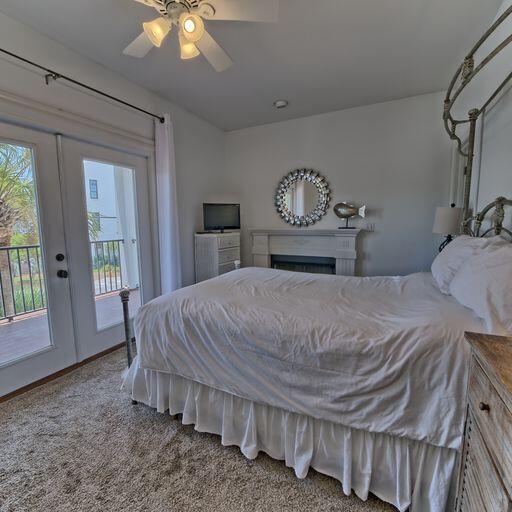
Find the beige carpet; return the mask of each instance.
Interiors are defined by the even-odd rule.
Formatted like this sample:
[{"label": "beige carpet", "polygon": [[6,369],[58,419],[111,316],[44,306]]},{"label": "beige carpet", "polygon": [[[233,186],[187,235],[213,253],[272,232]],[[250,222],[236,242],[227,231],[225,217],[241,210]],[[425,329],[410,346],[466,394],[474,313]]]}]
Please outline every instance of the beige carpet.
[{"label": "beige carpet", "polygon": [[379,512],[396,510],[374,498],[364,503],[354,496],[344,497],[339,482],[312,471],[305,480],[298,480],[291,469],[261,453],[255,461],[249,461],[234,447],[222,447],[219,437],[195,432],[191,427],[142,405],[132,406],[128,397],[119,390],[120,376],[124,363],[124,352],[116,352],[40,388],[0,405],[0,510],[4,512],[145,511],[149,512],[214,511],[308,511]]}]

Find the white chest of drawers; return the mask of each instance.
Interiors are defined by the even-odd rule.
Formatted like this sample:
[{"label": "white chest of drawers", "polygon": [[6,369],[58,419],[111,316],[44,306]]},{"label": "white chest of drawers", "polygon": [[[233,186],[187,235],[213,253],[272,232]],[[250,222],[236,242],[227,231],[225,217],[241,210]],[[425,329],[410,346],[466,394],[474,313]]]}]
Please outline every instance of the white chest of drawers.
[{"label": "white chest of drawers", "polygon": [[235,269],[235,261],[240,260],[240,232],[230,232],[226,233],[195,233],[195,273],[196,283],[225,273]]}]

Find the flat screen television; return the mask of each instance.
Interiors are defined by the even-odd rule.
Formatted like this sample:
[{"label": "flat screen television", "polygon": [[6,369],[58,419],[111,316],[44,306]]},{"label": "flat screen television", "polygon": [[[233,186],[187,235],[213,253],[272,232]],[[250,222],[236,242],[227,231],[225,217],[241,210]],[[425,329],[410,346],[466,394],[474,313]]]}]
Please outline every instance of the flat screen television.
[{"label": "flat screen television", "polygon": [[203,213],[204,231],[211,231],[218,230],[223,231],[227,229],[240,229],[240,204],[235,204],[203,203]]}]

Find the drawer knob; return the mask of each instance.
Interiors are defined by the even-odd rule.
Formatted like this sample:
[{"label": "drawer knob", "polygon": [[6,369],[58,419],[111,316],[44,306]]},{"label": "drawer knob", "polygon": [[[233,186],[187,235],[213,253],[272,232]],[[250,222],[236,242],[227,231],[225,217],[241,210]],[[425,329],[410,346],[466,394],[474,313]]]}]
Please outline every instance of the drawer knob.
[{"label": "drawer knob", "polygon": [[490,411],[490,407],[487,403],[483,402],[480,402],[479,405],[479,409],[482,411],[488,412]]}]

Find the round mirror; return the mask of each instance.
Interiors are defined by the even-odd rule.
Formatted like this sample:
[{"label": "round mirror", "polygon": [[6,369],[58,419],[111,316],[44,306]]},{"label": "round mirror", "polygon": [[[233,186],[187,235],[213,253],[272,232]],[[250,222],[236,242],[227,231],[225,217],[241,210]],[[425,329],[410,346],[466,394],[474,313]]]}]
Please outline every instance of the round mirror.
[{"label": "round mirror", "polygon": [[299,226],[307,226],[313,224],[319,220],[327,211],[330,199],[330,191],[327,183],[324,177],[317,172],[311,169],[299,169],[289,173],[282,179],[278,185],[275,198],[276,208],[279,214],[284,221],[292,225]]}]

